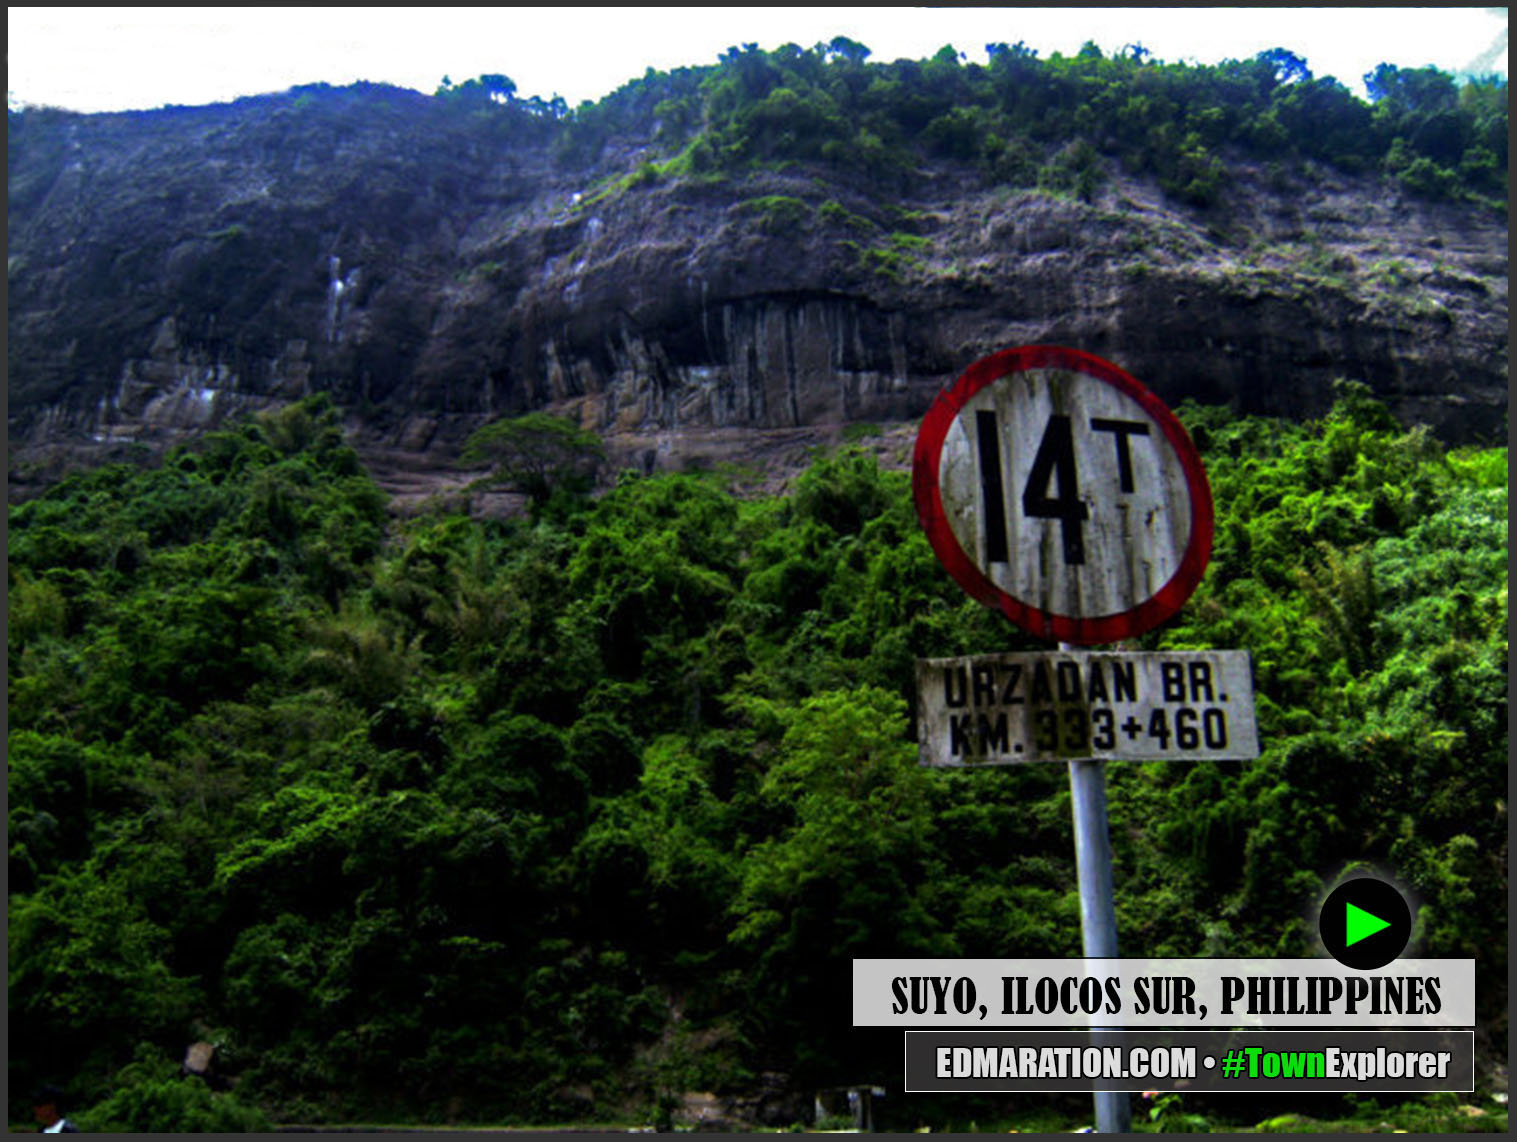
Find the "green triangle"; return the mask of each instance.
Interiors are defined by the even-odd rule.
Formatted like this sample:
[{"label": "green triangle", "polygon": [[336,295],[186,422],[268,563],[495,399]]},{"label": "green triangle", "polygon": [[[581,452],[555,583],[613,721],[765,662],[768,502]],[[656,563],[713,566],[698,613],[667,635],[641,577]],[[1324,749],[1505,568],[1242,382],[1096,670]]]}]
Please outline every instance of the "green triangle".
[{"label": "green triangle", "polygon": [[1391,926],[1390,922],[1385,921],[1349,903],[1346,906],[1346,937],[1345,947],[1350,946]]}]

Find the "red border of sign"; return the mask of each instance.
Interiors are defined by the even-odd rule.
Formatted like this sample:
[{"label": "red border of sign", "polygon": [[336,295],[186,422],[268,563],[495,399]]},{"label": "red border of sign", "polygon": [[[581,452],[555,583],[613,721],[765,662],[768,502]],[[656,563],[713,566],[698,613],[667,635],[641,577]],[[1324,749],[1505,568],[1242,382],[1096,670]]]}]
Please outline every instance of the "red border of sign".
[{"label": "red border of sign", "polygon": [[[954,580],[978,601],[1004,614],[1011,622],[1038,636],[1079,645],[1094,645],[1132,638],[1155,627],[1176,613],[1202,579],[1212,548],[1214,517],[1210,488],[1199,454],[1184,427],[1162,401],[1120,367],[1084,351],[1055,346],[1028,346],[1001,351],[973,363],[952,386],[941,391],[921,424],[913,453],[913,491],[917,513],[935,552]],[[1152,597],[1128,611],[1093,617],[1080,617],[1045,612],[1015,598],[988,578],[958,542],[944,511],[939,484],[940,455],[948,430],[963,407],[984,387],[1008,375],[1036,368],[1057,368],[1077,372],[1108,383],[1139,403],[1161,428],[1183,465],[1191,507],[1191,537],[1177,571]]]}]

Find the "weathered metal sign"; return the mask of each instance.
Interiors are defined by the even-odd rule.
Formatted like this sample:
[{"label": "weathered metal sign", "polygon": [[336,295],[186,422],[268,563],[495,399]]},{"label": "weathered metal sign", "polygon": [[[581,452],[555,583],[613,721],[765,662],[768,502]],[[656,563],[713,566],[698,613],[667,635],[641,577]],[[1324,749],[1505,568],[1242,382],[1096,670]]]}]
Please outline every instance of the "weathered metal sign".
[{"label": "weathered metal sign", "polygon": [[932,766],[975,766],[1078,759],[1130,760],[1209,760],[1254,758],[1259,756],[1249,655],[1243,651],[1151,652],[1139,653],[1061,651],[918,660],[918,734],[921,764]]},{"label": "weathered metal sign", "polygon": [[1140,634],[1172,616],[1199,583],[1210,555],[1213,521],[1211,494],[1199,456],[1185,430],[1162,402],[1122,369],[1100,358],[1070,348],[1038,346],[1006,350],[976,362],[935,402],[922,424],[915,446],[913,478],[917,510],[938,557],[967,593],[1038,636],[1083,645],[1113,642]]}]

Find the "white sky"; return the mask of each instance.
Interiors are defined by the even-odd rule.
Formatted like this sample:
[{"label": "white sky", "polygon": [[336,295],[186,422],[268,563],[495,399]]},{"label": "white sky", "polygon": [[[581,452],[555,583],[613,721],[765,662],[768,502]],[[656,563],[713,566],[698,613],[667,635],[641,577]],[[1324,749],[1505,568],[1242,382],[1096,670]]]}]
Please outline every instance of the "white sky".
[{"label": "white sky", "polygon": [[12,101],[95,111],[210,103],[312,83],[386,82],[432,93],[445,73],[457,82],[489,72],[510,75],[522,97],[561,95],[572,105],[599,98],[645,70],[714,63],[725,48],[752,41],[767,49],[789,41],[807,47],[842,33],[870,47],[876,61],[928,57],[947,42],[982,63],[986,42],[1023,40],[1046,58],[1057,50],[1070,55],[1091,38],[1109,53],[1136,41],[1165,61],[1218,62],[1280,45],[1304,57],[1316,76],[1333,75],[1362,97],[1361,76],[1379,62],[1507,74],[1506,8],[888,8],[59,8],[8,8],[8,91]]}]

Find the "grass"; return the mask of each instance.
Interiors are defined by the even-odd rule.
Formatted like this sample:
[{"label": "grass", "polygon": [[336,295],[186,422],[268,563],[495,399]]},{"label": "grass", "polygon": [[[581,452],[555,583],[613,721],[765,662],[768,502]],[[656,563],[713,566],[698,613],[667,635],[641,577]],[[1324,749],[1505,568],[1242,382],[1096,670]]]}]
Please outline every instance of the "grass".
[{"label": "grass", "polygon": [[1396,259],[1384,259],[1374,263],[1368,268],[1366,276],[1374,284],[1381,287],[1398,290],[1405,290],[1415,283],[1410,271],[1405,264]]},{"label": "grass", "polygon": [[926,210],[914,209],[891,205],[886,207],[888,213],[899,225],[919,226],[927,222],[930,216]]},{"label": "grass", "polygon": [[862,232],[868,232],[876,228],[876,224],[869,220],[848,210],[835,200],[829,199],[821,204],[817,211],[823,220],[832,225],[842,226]]},{"label": "grass", "polygon": [[1381,1133],[1399,1131],[1410,1133],[1507,1133],[1508,1123],[1506,1108],[1463,1101],[1469,1096],[1446,1092],[1428,1094],[1396,1105],[1382,1107],[1368,1099],[1350,1099],[1358,1104],[1350,1117],[1334,1119],[1314,1119],[1303,1115],[1288,1114],[1265,1120],[1244,1131],[1251,1133]]},{"label": "grass", "polygon": [[662,161],[646,161],[626,174],[602,182],[570,207],[570,213],[576,213],[618,196],[630,189],[678,177],[690,182],[719,183],[726,180],[726,175],[719,171],[698,171],[692,157],[693,150],[701,141],[698,137],[678,153]]},{"label": "grass", "polygon": [[841,434],[841,440],[845,443],[856,443],[862,440],[879,436],[882,431],[881,427],[877,424],[869,422],[854,422],[845,426]]},{"label": "grass", "polygon": [[811,216],[811,207],[799,198],[786,195],[771,194],[745,200],[734,207],[735,212],[757,215],[759,229],[768,234],[790,233],[796,230]]},{"label": "grass", "polygon": [[925,263],[917,254],[926,252],[930,247],[930,241],[923,237],[896,231],[889,236],[885,246],[862,247],[852,240],[844,241],[844,245],[857,251],[860,267],[900,284],[909,274],[926,269]]}]

